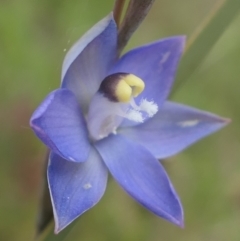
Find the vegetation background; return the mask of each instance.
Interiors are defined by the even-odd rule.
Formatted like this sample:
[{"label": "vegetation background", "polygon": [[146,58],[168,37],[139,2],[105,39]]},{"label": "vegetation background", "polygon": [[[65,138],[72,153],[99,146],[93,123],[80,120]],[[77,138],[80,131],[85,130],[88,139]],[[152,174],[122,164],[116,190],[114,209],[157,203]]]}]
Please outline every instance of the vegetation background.
[{"label": "vegetation background", "polygon": [[[228,127],[196,144],[180,154],[163,162],[182,200],[185,212],[185,228],[181,229],[155,216],[133,201],[111,178],[105,195],[99,204],[79,218],[67,240],[96,241],[129,241],[169,241],[173,240],[184,241],[188,240],[195,241],[240,241],[240,130],[239,126],[240,118],[240,30],[240,16],[238,16],[212,49],[204,63],[187,82],[178,88],[171,99],[233,119]],[[112,10],[113,0],[80,0],[76,1],[58,0],[43,0],[39,1],[25,0],[0,0],[0,147],[1,164],[0,171],[0,241],[27,241],[33,238],[40,191],[44,157],[46,148],[34,135],[29,126],[28,121],[33,111],[48,93],[59,86],[62,61],[67,49],[88,29]],[[128,49],[165,37],[175,35],[190,35],[219,0],[157,0],[146,19],[129,42]]]}]

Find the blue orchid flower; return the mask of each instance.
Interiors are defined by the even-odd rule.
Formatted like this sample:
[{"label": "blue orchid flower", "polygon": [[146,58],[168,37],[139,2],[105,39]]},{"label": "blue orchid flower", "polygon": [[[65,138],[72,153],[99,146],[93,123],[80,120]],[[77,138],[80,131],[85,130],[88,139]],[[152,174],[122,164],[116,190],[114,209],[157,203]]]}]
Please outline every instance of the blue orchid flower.
[{"label": "blue orchid flower", "polygon": [[163,167],[158,160],[169,157],[181,151],[198,140],[218,130],[227,124],[228,120],[212,114],[166,100],[172,86],[178,63],[184,48],[185,38],[181,36],[168,38],[151,43],[132,50],[121,57],[117,58],[117,28],[112,13],[98,23],[83,36],[68,52],[63,63],[61,87],[50,93],[33,114],[30,123],[35,133],[51,150],[48,169],[48,179],[55,220],[55,233],[59,232],[79,216],[92,207],[100,200],[106,189],[108,170],[124,190],[141,204],[155,214],[179,226],[183,226],[183,211],[180,200]]}]

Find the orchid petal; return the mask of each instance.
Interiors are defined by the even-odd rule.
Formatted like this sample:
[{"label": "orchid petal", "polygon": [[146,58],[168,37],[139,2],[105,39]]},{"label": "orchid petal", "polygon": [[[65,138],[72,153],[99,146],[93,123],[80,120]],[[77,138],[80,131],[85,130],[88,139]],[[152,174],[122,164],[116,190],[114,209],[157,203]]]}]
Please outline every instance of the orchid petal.
[{"label": "orchid petal", "polygon": [[62,73],[62,87],[68,88],[74,92],[78,99],[81,106],[83,112],[86,112],[90,101],[92,97],[98,89],[101,82],[105,77],[108,70],[113,64],[116,58],[117,29],[116,24],[113,18],[112,13],[98,23],[85,34],[69,51],[66,56],[63,64]]},{"label": "orchid petal", "polygon": [[35,111],[31,117],[30,124],[34,131],[37,136],[53,151],[64,158],[68,160],[77,162],[81,162],[86,160],[88,156],[90,148],[90,144],[88,138],[88,134],[85,121],[80,109],[77,101],[73,93],[66,89],[59,89],[50,93],[42,103]]},{"label": "orchid petal", "polygon": [[79,163],[69,162],[63,159],[59,156],[51,152],[48,170],[48,179],[55,220],[55,233],[58,233],[79,216],[99,202],[105,191],[107,180],[107,170],[98,153],[92,148],[88,160],[83,163]]},{"label": "orchid petal", "polygon": [[152,100],[157,103],[160,107],[168,96],[175,76],[179,60],[182,54],[184,48],[185,38],[186,37],[180,36],[161,40],[132,50],[123,56],[116,64],[110,72],[110,73],[114,73],[121,72],[130,73],[135,75],[142,79],[145,83],[145,88],[141,95],[135,99],[139,102],[141,98],[146,98]]},{"label": "orchid petal", "polygon": [[230,120],[225,119],[213,114],[183,105],[171,102],[165,102],[163,106],[154,117],[142,124],[129,128],[122,128],[119,132],[134,141],[135,141],[144,146],[157,158],[166,158],[175,154],[181,151],[202,138],[224,127]]},{"label": "orchid petal", "polygon": [[103,139],[95,144],[96,147],[109,170],[113,176],[124,189],[128,193],[141,204],[157,215],[175,224],[181,226],[183,225],[183,213],[180,201],[162,165],[151,155],[149,151],[140,145],[126,139],[120,135],[112,135],[107,138]]}]

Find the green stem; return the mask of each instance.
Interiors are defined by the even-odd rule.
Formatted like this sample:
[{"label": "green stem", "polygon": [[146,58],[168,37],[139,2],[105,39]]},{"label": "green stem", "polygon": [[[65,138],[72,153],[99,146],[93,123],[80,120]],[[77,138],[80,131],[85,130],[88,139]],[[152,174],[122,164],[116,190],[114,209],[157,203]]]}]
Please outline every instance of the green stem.
[{"label": "green stem", "polygon": [[53,227],[53,223],[51,226],[50,224],[47,230],[45,230],[45,231],[39,239],[36,240],[39,241],[61,241],[65,240],[65,239],[70,232],[73,228],[76,222],[75,221],[69,225],[63,230],[58,234],[54,234]]}]

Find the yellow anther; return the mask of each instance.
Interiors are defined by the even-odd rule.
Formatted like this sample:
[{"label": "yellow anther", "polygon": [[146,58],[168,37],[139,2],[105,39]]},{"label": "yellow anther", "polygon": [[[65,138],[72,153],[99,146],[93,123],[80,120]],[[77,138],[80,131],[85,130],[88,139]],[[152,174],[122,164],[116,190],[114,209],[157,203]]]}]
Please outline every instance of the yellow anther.
[{"label": "yellow anther", "polygon": [[145,85],[143,81],[139,78],[136,76],[132,74],[127,74],[129,75],[123,76],[123,77],[118,83],[116,87],[116,93],[115,93],[118,100],[118,101],[123,102],[128,102],[130,101],[132,97],[137,97],[144,89]]},{"label": "yellow anther", "polygon": [[119,102],[129,102],[131,99],[132,93],[132,89],[122,78],[117,85],[116,87],[116,91],[115,94]]},{"label": "yellow anther", "polygon": [[144,82],[139,78],[136,76],[132,74],[130,74],[126,76],[125,75],[124,79],[127,84],[133,88],[132,94],[135,98],[136,97],[144,90],[145,86]]}]

